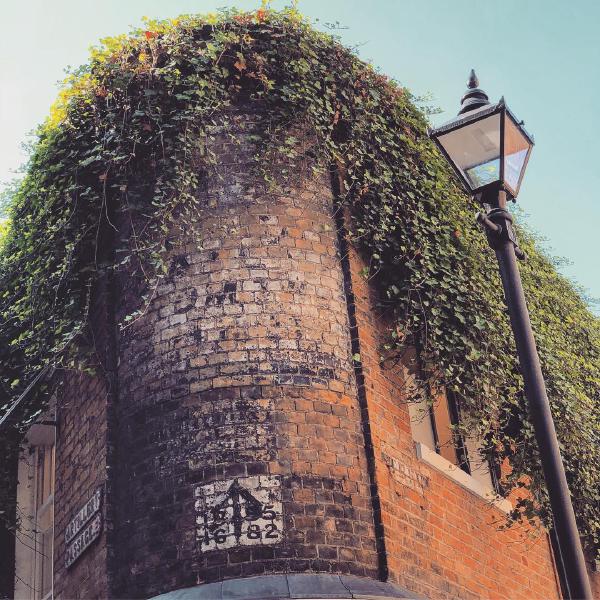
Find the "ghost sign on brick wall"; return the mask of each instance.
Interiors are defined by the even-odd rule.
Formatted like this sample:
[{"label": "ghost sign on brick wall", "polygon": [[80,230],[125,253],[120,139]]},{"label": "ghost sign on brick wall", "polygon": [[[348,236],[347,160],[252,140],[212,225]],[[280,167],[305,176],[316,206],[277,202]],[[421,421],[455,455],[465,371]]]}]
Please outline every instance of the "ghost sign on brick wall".
[{"label": "ghost sign on brick wall", "polygon": [[198,548],[203,552],[211,550],[224,549],[239,546],[274,544],[281,540],[283,526],[280,479],[276,476],[252,476],[221,481],[195,487],[196,533]]}]

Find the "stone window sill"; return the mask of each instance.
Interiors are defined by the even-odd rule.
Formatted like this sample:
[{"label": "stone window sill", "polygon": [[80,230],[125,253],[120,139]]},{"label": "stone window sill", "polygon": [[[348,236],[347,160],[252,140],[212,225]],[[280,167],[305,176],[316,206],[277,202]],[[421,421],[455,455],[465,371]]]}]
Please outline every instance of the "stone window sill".
[{"label": "stone window sill", "polygon": [[447,460],[420,442],[415,443],[417,457],[460,485],[460,486],[483,499],[503,512],[508,513],[513,509],[512,504],[507,500],[499,496],[491,489],[481,483],[458,467]]}]

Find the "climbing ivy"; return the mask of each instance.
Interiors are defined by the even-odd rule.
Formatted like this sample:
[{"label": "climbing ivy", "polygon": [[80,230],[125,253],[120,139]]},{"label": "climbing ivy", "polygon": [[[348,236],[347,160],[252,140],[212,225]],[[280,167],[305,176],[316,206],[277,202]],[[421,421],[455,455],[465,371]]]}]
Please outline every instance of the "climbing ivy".
[{"label": "climbing ivy", "polygon": [[[276,13],[265,6],[254,13],[230,11],[204,16],[184,16],[170,21],[146,21],[144,28],[104,41],[92,51],[90,63],[69,76],[46,122],[41,125],[25,178],[13,194],[0,248],[0,410],[5,413],[43,367],[86,368],[91,350],[86,328],[92,288],[103,275],[125,268],[142,274],[147,284],[140,312],[167,271],[164,256],[172,229],[199,217],[198,193],[204,166],[212,161],[205,141],[209,131],[235,105],[261,106],[265,126],[256,138],[256,171],[271,182],[271,158],[279,153],[292,166],[309,158],[316,167],[334,165],[344,176],[340,200],[350,209],[352,239],[369,260],[366,274],[381,291],[382,307],[395,323],[381,356],[401,355],[407,347],[418,347],[423,384],[452,388],[459,400],[465,429],[477,432],[485,441],[484,453],[510,461],[503,482],[506,489],[528,488],[511,516],[517,520],[550,520],[537,451],[522,392],[522,384],[494,257],[474,223],[475,203],[462,193],[445,162],[427,138],[427,118],[406,89],[376,72],[330,35],[316,31],[292,7]],[[522,246],[529,256],[522,273],[580,530],[589,549],[598,548],[600,532],[600,325],[571,284],[559,274],[532,234],[520,231]],[[6,448],[15,431],[24,431],[43,408],[47,394],[42,384],[26,396],[10,432],[2,438]],[[107,254],[105,232],[111,230],[115,216],[131,219],[130,233],[125,240],[116,235],[117,253]],[[295,124],[312,143],[302,146],[290,132]]]}]

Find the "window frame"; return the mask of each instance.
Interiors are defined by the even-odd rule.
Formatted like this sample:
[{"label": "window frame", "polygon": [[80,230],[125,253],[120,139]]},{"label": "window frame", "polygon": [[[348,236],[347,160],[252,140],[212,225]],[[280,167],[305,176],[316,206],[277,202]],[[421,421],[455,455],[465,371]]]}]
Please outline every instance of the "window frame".
[{"label": "window frame", "polygon": [[[415,418],[414,410],[409,412],[411,431],[416,444],[417,456],[464,487],[496,505],[505,512],[509,512],[512,508],[511,503],[504,498],[504,491],[501,485],[501,477],[499,461],[489,458],[486,465],[489,476],[489,482],[483,481],[481,477],[474,474],[472,464],[476,457],[469,458],[469,451],[465,439],[456,428],[460,421],[460,407],[458,395],[444,386],[437,390],[428,389],[429,400],[423,399],[417,404],[422,406],[418,409],[421,413],[420,417]],[[446,417],[452,430],[447,440],[452,442],[453,460],[443,448],[448,442],[442,442],[436,412],[447,410]],[[427,419],[431,436],[426,436],[433,440],[433,448],[427,441],[415,426],[414,423]],[[427,409],[422,405],[426,403]]]},{"label": "window frame", "polygon": [[[458,462],[458,466],[469,475],[473,476],[471,460],[469,457],[469,452],[464,438],[459,431],[454,431],[456,440],[455,444]],[[504,491],[501,482],[501,476],[500,465],[496,455],[487,458],[487,467],[491,482],[493,491],[500,496],[504,496]],[[453,425],[458,426],[460,423],[460,404],[456,394],[453,390],[447,389],[446,396]]]},{"label": "window frame", "polygon": [[[20,453],[18,470],[19,478],[17,489],[18,509],[21,514],[21,527],[16,533],[15,560],[15,591],[24,600],[51,600],[53,596],[54,572],[54,507],[56,472],[56,429],[54,420],[42,420],[32,425],[25,437]],[[49,555],[44,547],[45,543],[50,547]],[[44,594],[44,587],[45,582],[49,586]]]},{"label": "window frame", "polygon": [[[35,468],[36,472],[34,496],[35,514],[36,550],[35,559],[35,582],[40,590],[36,589],[36,594],[39,594],[39,600],[50,600],[53,596],[54,522],[55,466],[55,454],[56,444],[54,439],[53,445],[37,445],[33,446],[36,455]],[[46,470],[50,465],[49,484],[50,493],[44,498],[42,496],[42,504],[39,504],[40,496],[39,483],[42,487],[41,493],[44,494]],[[48,558],[50,570],[50,584],[48,592],[44,595],[44,576]],[[46,556],[44,538],[50,533],[50,555]],[[43,530],[40,523],[50,512],[50,525]],[[49,449],[51,458],[48,465],[46,462],[46,457]],[[43,448],[43,457],[40,462],[40,454]],[[40,463],[44,466],[40,470]]]}]

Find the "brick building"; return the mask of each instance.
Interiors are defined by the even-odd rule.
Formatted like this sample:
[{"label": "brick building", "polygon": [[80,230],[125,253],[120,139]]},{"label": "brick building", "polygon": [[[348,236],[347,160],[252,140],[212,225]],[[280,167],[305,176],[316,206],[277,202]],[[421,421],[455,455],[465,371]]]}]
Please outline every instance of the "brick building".
[{"label": "brick building", "polygon": [[218,166],[207,174],[208,186],[198,192],[201,205],[210,208],[191,232],[178,232],[170,252],[170,273],[158,288],[147,310],[117,334],[115,324],[137,304],[137,289],[127,278],[103,281],[96,290],[92,313],[101,368],[95,376],[78,373],[55,374],[55,407],[31,431],[22,453],[18,494],[27,526],[17,538],[15,557],[15,598],[193,598],[388,597],[546,599],[562,596],[549,536],[543,530],[499,529],[510,500],[495,497],[493,477],[486,465],[478,464],[475,439],[464,441],[470,464],[462,468],[448,428],[453,419],[451,401],[440,391],[433,411],[407,402],[406,385],[413,367],[411,360],[392,368],[380,364],[378,349],[388,325],[378,307],[377,292],[360,274],[366,264],[345,238],[344,215],[335,207],[337,176],[297,173],[294,182],[268,189],[250,174],[253,110],[241,107],[230,116],[228,130],[216,130],[212,148]]}]

